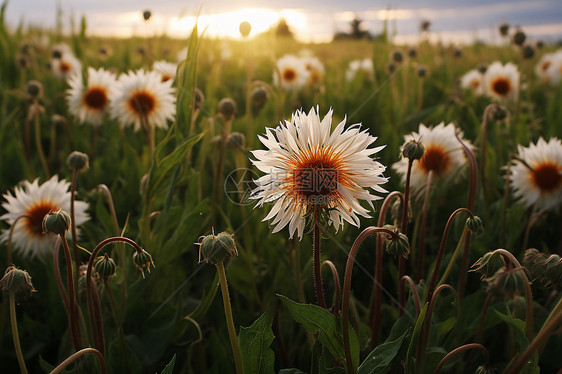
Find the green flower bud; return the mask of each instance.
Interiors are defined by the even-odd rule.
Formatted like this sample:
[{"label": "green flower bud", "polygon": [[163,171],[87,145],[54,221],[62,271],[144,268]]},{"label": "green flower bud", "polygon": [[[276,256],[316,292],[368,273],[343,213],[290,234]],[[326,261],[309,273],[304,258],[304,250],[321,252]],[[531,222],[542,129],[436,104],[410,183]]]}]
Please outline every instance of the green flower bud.
[{"label": "green flower bud", "polygon": [[[407,258],[410,252],[410,248],[409,241],[406,235],[398,232],[399,231],[394,227],[394,235],[386,235],[386,251],[395,257],[401,256]],[[383,227],[388,228],[388,226],[386,225]]]},{"label": "green flower bud", "polygon": [[252,28],[250,23],[246,21],[244,21],[240,23],[239,27],[239,31],[242,36],[245,37],[249,36],[250,33]]},{"label": "green flower bud", "polygon": [[73,151],[68,157],[66,161],[67,165],[71,170],[79,172],[86,171],[89,167],[89,158],[87,154],[77,151]]},{"label": "green flower bud", "polygon": [[487,69],[487,65],[486,64],[482,64],[478,66],[478,71],[482,74],[486,73]]},{"label": "green flower bud", "polygon": [[97,275],[101,280],[106,281],[112,277],[116,275],[116,265],[113,259],[111,258],[106,253],[102,256],[99,256],[95,261],[94,266],[94,270]]},{"label": "green flower bud", "polygon": [[477,216],[472,216],[474,217],[470,217],[466,220],[466,224],[469,230],[474,236],[478,236],[484,232],[484,227],[481,219]]},{"label": "green flower bud", "polygon": [[528,59],[530,59],[534,57],[535,53],[535,48],[531,45],[528,44],[523,47],[522,52],[523,58]]},{"label": "green flower bud", "polygon": [[149,274],[150,272],[150,266],[155,267],[154,263],[150,254],[143,249],[141,252],[135,251],[133,255],[133,262],[136,267],[141,271],[143,278],[145,277],[144,273],[145,269]]},{"label": "green flower bud", "polygon": [[14,293],[16,298],[23,297],[28,297],[34,292],[36,292],[32,284],[30,275],[24,270],[17,269],[14,265],[10,265],[6,270],[4,275],[0,282],[0,289],[8,293]]},{"label": "green flower bud", "polygon": [[493,111],[493,116],[496,121],[501,121],[505,119],[507,117],[508,113],[505,107],[498,107],[494,110]]},{"label": "green flower bud", "polygon": [[221,262],[225,262],[231,258],[238,254],[235,242],[232,235],[225,232],[223,232],[216,235],[212,234],[200,238],[200,242],[195,244],[200,246],[199,257],[199,262],[201,262],[201,257],[203,257],[203,261],[216,265]]},{"label": "green flower bud", "polygon": [[515,45],[522,46],[524,43],[526,39],[526,35],[522,30],[518,30],[513,36],[513,38],[512,40]]},{"label": "green flower bud", "polygon": [[411,140],[404,144],[402,148],[402,156],[409,159],[414,160],[420,160],[425,152],[425,148],[423,144],[418,140]]},{"label": "green flower bud", "polygon": [[502,255],[498,253],[494,252],[488,252],[474,263],[470,271],[476,271],[483,275],[482,276],[481,279],[485,279],[506,266],[505,261]]},{"label": "green flower bud", "polygon": [[499,25],[499,31],[502,36],[507,36],[509,32],[510,25],[506,23]]},{"label": "green flower bud", "polygon": [[71,223],[71,219],[68,213],[60,209],[55,212],[52,211],[45,215],[42,222],[42,227],[43,233],[49,232],[54,233],[58,235],[63,235],[69,230]]},{"label": "green flower bud", "polygon": [[559,256],[554,254],[546,258],[544,262],[545,267],[544,272],[542,277],[544,281],[545,281],[549,284],[558,284],[562,283],[562,258]]},{"label": "green flower bud", "polygon": [[393,63],[391,62],[387,64],[386,68],[388,73],[390,74],[394,73],[396,69],[396,65]]},{"label": "green flower bud", "polygon": [[228,121],[233,119],[235,114],[236,114],[236,104],[234,100],[230,98],[224,98],[219,102],[218,107],[218,112],[224,119]]},{"label": "green flower bud", "polygon": [[394,50],[391,54],[391,60],[395,63],[399,64],[403,62],[404,58],[402,51],[398,50]]},{"label": "green flower bud", "polygon": [[420,28],[422,32],[425,32],[429,30],[431,23],[431,21],[427,20],[423,20],[420,24]]},{"label": "green flower bud", "polygon": [[497,271],[492,277],[487,279],[488,283],[488,292],[503,296],[510,299],[522,294],[525,288],[525,276],[521,268],[512,268],[508,269],[504,268]]},{"label": "green flower bud", "polygon": [[427,76],[427,71],[428,71],[426,66],[424,65],[419,65],[416,70],[416,75],[417,73],[418,78],[426,78]]},{"label": "green flower bud", "polygon": [[417,49],[413,47],[411,47],[408,51],[408,56],[411,58],[416,58],[417,54]]}]

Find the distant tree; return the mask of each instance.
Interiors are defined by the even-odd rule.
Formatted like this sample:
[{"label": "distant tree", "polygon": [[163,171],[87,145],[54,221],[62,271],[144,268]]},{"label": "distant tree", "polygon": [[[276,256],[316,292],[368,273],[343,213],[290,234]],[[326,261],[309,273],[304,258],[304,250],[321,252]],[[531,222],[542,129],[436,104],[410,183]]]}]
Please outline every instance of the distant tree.
[{"label": "distant tree", "polygon": [[294,37],[293,33],[290,29],[289,25],[287,23],[286,19],[282,18],[281,18],[275,27],[274,32],[276,36],[287,37],[293,38]]},{"label": "distant tree", "polygon": [[350,23],[350,29],[351,29],[349,33],[342,32],[338,32],[334,35],[334,39],[344,39],[348,38],[355,39],[372,39],[372,36],[369,31],[364,30],[361,25],[363,21],[356,16]]}]

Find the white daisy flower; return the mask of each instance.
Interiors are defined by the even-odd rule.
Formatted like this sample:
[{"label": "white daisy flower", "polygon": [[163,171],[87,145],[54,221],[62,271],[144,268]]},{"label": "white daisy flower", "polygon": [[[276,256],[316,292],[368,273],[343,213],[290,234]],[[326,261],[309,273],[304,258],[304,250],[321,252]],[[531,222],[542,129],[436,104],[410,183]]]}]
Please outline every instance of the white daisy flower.
[{"label": "white daisy flower", "polygon": [[291,238],[297,230],[299,238],[302,238],[306,222],[306,218],[318,213],[326,213],[329,222],[338,230],[346,221],[359,227],[359,216],[369,217],[368,210],[360,205],[359,200],[366,200],[373,209],[372,202],[381,198],[370,193],[369,188],[380,193],[387,192],[379,185],[387,182],[387,178],[383,177],[385,167],[371,157],[385,146],[366,148],[378,138],[370,136],[366,131],[360,131],[360,124],[354,124],[344,130],[346,119],[339,123],[331,134],[332,110],[321,120],[314,108],[307,114],[299,110],[293,114],[291,121],[287,121],[276,128],[267,128],[265,136],[259,136],[260,141],[269,149],[253,151],[253,164],[266,175],[254,181],[257,186],[252,192],[251,198],[259,201],[256,206],[275,201],[270,213],[263,220],[272,220],[274,234],[288,225]]},{"label": "white daisy flower", "polygon": [[519,94],[519,89],[520,75],[517,66],[510,62],[504,65],[497,61],[489,65],[484,76],[485,89],[486,95],[494,99],[502,102],[511,101],[517,101]]},{"label": "white daisy flower", "polygon": [[66,81],[67,80],[74,75],[81,74],[82,68],[82,64],[70,51],[66,51],[58,58],[53,58],[50,63],[52,72],[59,78]]},{"label": "white daisy flower", "polygon": [[519,160],[514,160],[510,169],[511,172],[509,177],[515,198],[524,203],[527,207],[533,206],[535,210],[545,209],[549,209],[557,207],[562,203],[562,143],[560,139],[556,138],[551,138],[548,143],[541,137],[536,144],[531,143],[528,147],[518,146],[518,156]]},{"label": "white daisy flower", "polygon": [[88,80],[85,86],[81,74],[73,75],[68,82],[71,88],[66,91],[67,95],[67,101],[70,113],[82,123],[88,123],[97,126],[101,125],[104,118],[104,114],[108,112],[110,102],[109,99],[116,85],[116,76],[100,67],[99,71],[89,66],[88,71]]},{"label": "white daisy flower", "polygon": [[476,69],[473,69],[463,75],[460,79],[461,88],[466,90],[470,90],[475,96],[480,96],[484,94],[484,77],[482,73]]},{"label": "white daisy flower", "polygon": [[149,126],[155,126],[168,129],[167,120],[173,120],[176,112],[176,98],[175,91],[170,80],[163,82],[159,73],[153,71],[147,72],[141,69],[139,71],[121,75],[118,79],[116,89],[110,99],[111,105],[110,109],[113,117],[120,121],[121,125],[125,126],[133,124],[135,130],[140,129],[144,117],[147,121]]},{"label": "white daisy flower", "polygon": [[549,74],[550,70],[549,69],[551,65],[553,65],[556,55],[553,53],[545,53],[540,59],[535,66],[535,73],[539,79],[543,82],[547,83],[551,83],[551,78]]},{"label": "white daisy flower", "polygon": [[308,73],[308,77],[307,82],[311,87],[316,87],[320,86],[323,81],[325,70],[323,63],[319,59],[315,57],[310,56],[308,57],[302,57],[303,62]]},{"label": "white daisy flower", "polygon": [[360,60],[354,60],[349,62],[348,68],[346,72],[346,80],[349,81],[353,80],[357,74],[361,74],[365,77],[370,80],[374,80],[374,69],[372,59],[367,58]]},{"label": "white daisy flower", "polygon": [[[22,256],[43,258],[54,250],[56,235],[52,233],[43,234],[42,225],[43,217],[51,211],[56,211],[60,209],[70,213],[70,205],[71,195],[69,191],[70,183],[64,180],[59,181],[56,175],[39,186],[38,178],[32,182],[24,181],[14,189],[13,195],[9,192],[3,196],[6,201],[2,203],[2,207],[8,212],[0,217],[11,226],[21,216],[27,217],[18,220],[14,229],[12,238],[15,250],[20,252]],[[90,219],[86,211],[89,205],[85,202],[75,200],[75,222],[77,227]],[[1,239],[4,243],[9,239],[9,229],[2,233]]]},{"label": "white daisy flower", "polygon": [[273,75],[274,84],[284,89],[293,90],[298,90],[305,86],[308,80],[308,72],[304,63],[303,59],[300,58],[293,55],[285,55],[276,61],[276,68]]},{"label": "white daisy flower", "polygon": [[[421,141],[425,149],[423,156],[420,160],[414,160],[411,171],[410,182],[412,189],[417,190],[423,188],[426,184],[429,173],[432,172],[433,178],[438,178],[446,180],[451,180],[460,175],[459,171],[466,165],[467,160],[460,143],[455,136],[456,131],[458,131],[452,123],[446,125],[442,122],[433,128],[420,124],[418,132],[413,132],[405,136],[405,144],[412,140]],[[401,175],[402,182],[405,182],[408,165],[408,159],[402,158],[401,160],[393,164],[392,167],[397,173]],[[468,148],[473,148],[468,142],[462,138],[463,134],[460,132],[459,137]]]},{"label": "white daisy flower", "polygon": [[153,71],[154,71],[158,72],[161,76],[162,82],[164,82],[168,80],[174,80],[176,76],[176,73],[178,65],[173,63],[162,60],[160,61],[155,61],[153,65]]},{"label": "white daisy flower", "polygon": [[546,74],[549,78],[550,83],[553,85],[557,85],[560,83],[562,75],[562,50],[558,50],[553,56],[551,64],[547,67]]}]

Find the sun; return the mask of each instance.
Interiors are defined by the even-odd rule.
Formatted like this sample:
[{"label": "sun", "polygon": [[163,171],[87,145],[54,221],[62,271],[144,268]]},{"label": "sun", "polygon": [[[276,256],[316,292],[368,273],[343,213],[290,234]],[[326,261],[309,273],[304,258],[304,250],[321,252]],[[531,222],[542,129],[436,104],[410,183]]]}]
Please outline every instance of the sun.
[{"label": "sun", "polygon": [[252,27],[250,37],[268,30],[282,18],[284,18],[289,26],[294,30],[298,32],[306,23],[306,17],[302,12],[287,9],[279,11],[266,8],[244,8],[233,11],[206,15],[182,17],[174,17],[170,19],[169,31],[171,35],[178,36],[185,36],[186,33],[193,28],[196,22],[200,30],[206,29],[205,34],[210,37],[239,39],[243,37],[240,34],[239,27],[240,23],[246,21],[250,23]]}]

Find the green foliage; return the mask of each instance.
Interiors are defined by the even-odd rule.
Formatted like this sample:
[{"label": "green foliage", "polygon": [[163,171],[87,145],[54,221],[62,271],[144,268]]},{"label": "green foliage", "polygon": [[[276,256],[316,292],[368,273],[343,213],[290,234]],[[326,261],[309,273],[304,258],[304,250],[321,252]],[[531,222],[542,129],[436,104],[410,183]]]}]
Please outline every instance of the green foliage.
[{"label": "green foliage", "polygon": [[240,345],[243,361],[244,372],[260,374],[268,374],[274,372],[274,362],[275,360],[274,353],[269,347],[275,337],[271,329],[271,325],[273,321],[273,312],[267,309],[249,328],[242,327],[239,336]]}]

